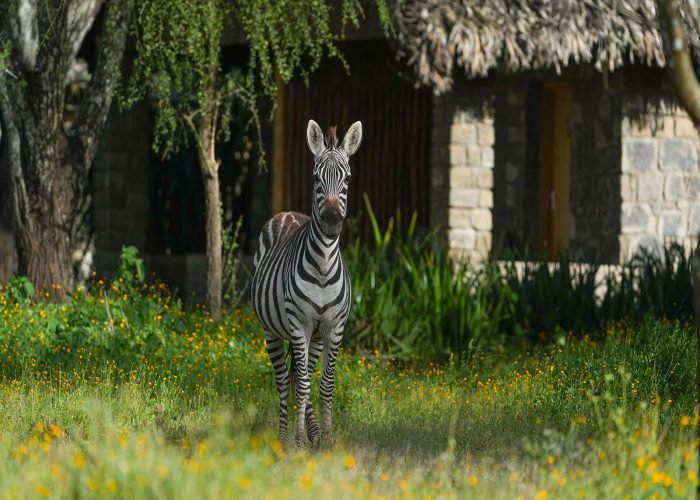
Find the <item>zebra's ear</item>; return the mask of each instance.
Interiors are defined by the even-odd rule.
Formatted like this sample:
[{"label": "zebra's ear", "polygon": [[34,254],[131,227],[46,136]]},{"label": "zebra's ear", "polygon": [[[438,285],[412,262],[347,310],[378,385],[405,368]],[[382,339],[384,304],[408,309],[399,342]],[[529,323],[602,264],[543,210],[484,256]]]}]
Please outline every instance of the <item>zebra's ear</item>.
[{"label": "zebra's ear", "polygon": [[309,147],[313,154],[317,156],[325,150],[324,137],[321,129],[319,125],[313,120],[309,120],[307,131],[307,139]]},{"label": "zebra's ear", "polygon": [[348,157],[355,153],[359,146],[361,142],[362,136],[362,125],[360,121],[357,121],[351,126],[345,136],[341,145],[341,149],[345,152]]}]

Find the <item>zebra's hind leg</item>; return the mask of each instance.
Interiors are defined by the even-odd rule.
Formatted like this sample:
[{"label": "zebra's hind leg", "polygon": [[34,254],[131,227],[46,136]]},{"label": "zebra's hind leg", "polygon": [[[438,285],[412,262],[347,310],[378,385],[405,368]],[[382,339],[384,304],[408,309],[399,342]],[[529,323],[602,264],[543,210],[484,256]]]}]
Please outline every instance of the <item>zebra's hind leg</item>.
[{"label": "zebra's hind leg", "polygon": [[273,367],[275,375],[275,382],[279,397],[279,441],[286,446],[288,433],[287,424],[288,402],[290,387],[290,378],[285,359],[284,341],[270,332],[266,331],[265,334],[267,351]]},{"label": "zebra's hind leg", "polygon": [[[321,433],[315,414],[310,397],[306,409],[306,416],[307,436],[312,448],[317,447],[320,442]],[[308,371],[310,379],[313,375],[314,369],[322,351],[322,342],[319,340],[312,340],[309,346],[308,361]]]}]

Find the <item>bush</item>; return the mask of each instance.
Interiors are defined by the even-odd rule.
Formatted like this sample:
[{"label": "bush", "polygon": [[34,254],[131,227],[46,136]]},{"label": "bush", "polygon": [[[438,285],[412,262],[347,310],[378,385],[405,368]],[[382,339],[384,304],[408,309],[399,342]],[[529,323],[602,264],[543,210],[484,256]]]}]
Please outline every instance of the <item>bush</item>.
[{"label": "bush", "polygon": [[346,251],[346,259],[352,279],[353,293],[353,310],[348,330],[348,343],[359,349],[376,350],[393,357],[407,357],[417,354],[432,356],[446,355],[453,351],[470,352],[483,337],[496,338],[499,334],[501,322],[514,313],[517,297],[508,284],[501,279],[497,266],[490,264],[475,272],[466,262],[455,260],[448,251],[437,244],[434,231],[423,237],[415,235],[416,215],[411,218],[405,236],[398,230],[402,225],[400,211],[385,230],[380,229],[369,202],[365,196],[366,209],[373,230],[374,249],[357,241]]},{"label": "bush", "polygon": [[638,325],[649,313],[654,317],[688,321],[692,319],[692,287],[689,268],[689,255],[680,244],[672,243],[661,254],[644,251],[618,269],[611,269],[601,280],[597,277],[600,265],[575,265],[563,254],[555,264],[548,261],[488,261],[473,267],[470,262],[453,258],[447,249],[437,241],[435,230],[424,236],[416,235],[416,214],[412,216],[404,232],[400,212],[390,222],[385,230],[380,229],[369,202],[365,196],[366,212],[373,230],[374,241],[369,245],[357,241],[346,250],[346,258],[352,279],[354,301],[351,319],[347,329],[347,343],[361,350],[378,350],[390,356],[405,358],[418,354],[429,357],[444,356],[453,353],[471,353],[480,346],[502,349],[505,345],[526,342],[565,343],[569,334],[603,336],[609,324],[625,319]]}]

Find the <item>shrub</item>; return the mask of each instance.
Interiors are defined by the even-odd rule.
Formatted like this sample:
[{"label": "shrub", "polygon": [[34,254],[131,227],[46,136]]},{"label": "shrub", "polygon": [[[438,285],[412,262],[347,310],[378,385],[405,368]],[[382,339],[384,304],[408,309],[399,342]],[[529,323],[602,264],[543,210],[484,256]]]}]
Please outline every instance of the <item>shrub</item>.
[{"label": "shrub", "polygon": [[353,284],[353,312],[347,330],[347,343],[361,350],[378,350],[388,355],[403,358],[418,354],[426,356],[443,356],[453,353],[471,353],[480,346],[502,349],[507,344],[527,342],[565,343],[569,334],[603,336],[609,324],[623,319],[639,324],[648,313],[655,317],[688,321],[692,319],[692,289],[689,267],[689,255],[680,244],[672,243],[660,254],[644,250],[630,261],[598,278],[600,265],[574,265],[564,253],[555,264],[548,261],[497,261],[493,259],[475,266],[468,261],[456,259],[437,241],[435,229],[422,237],[416,233],[416,213],[403,230],[400,211],[388,224],[386,229],[380,228],[366,196],[366,212],[373,231],[373,242],[365,245],[357,241],[346,250],[346,257]]}]

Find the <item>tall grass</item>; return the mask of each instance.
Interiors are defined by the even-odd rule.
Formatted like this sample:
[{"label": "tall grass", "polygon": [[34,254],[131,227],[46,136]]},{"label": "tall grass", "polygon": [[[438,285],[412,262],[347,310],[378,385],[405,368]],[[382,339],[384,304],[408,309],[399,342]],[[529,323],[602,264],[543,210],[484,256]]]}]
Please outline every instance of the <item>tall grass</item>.
[{"label": "tall grass", "polygon": [[416,233],[416,213],[409,221],[404,232],[400,211],[384,229],[380,228],[369,202],[365,196],[366,212],[373,231],[373,241],[366,245],[357,241],[347,249],[346,258],[352,278],[354,297],[353,312],[346,336],[348,343],[362,350],[378,350],[396,358],[417,355],[440,357],[453,353],[473,353],[475,349],[486,344],[492,348],[514,343],[564,342],[570,333],[595,337],[603,335],[609,323],[624,319],[639,324],[646,315],[688,321],[692,319],[692,288],[688,261],[689,255],[680,244],[671,243],[661,254],[644,251],[626,263],[601,275],[599,266],[595,264],[582,265],[574,263],[564,254],[554,263],[546,261],[488,260],[477,265],[454,257],[437,239],[435,230],[421,236]]},{"label": "tall grass", "polygon": [[454,258],[438,244],[434,231],[422,237],[416,234],[416,214],[410,219],[405,235],[398,228],[402,227],[400,211],[385,230],[380,229],[367,197],[364,204],[373,230],[374,239],[372,247],[356,242],[346,252],[347,261],[352,280],[354,301],[351,322],[348,329],[349,343],[361,349],[378,350],[392,357],[406,357],[420,353],[427,356],[446,355],[453,351],[470,352],[482,337],[494,338],[498,336],[502,322],[514,313],[517,296],[492,263],[477,270],[465,262]]}]

